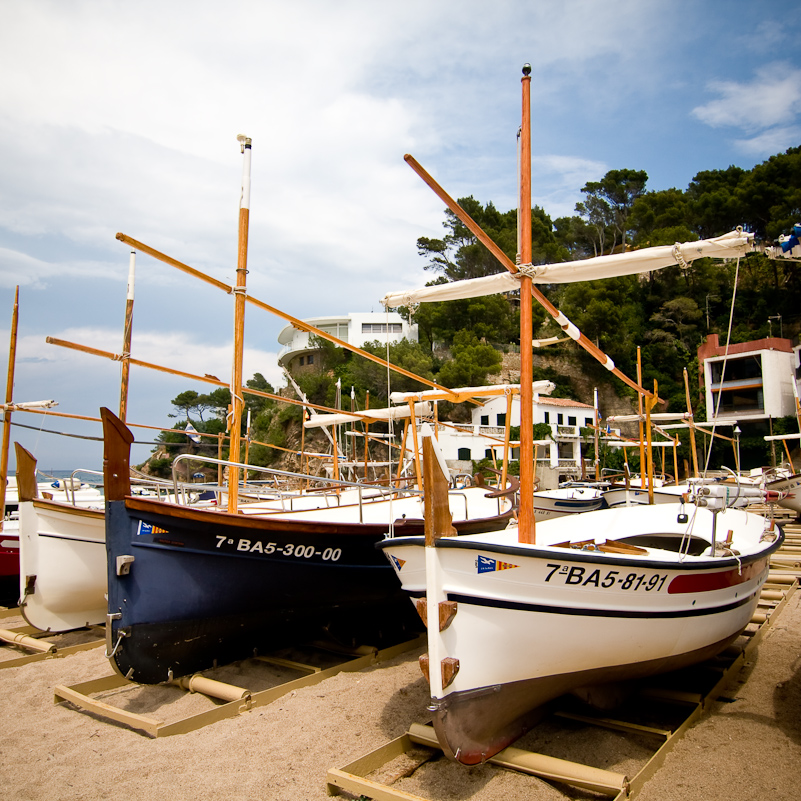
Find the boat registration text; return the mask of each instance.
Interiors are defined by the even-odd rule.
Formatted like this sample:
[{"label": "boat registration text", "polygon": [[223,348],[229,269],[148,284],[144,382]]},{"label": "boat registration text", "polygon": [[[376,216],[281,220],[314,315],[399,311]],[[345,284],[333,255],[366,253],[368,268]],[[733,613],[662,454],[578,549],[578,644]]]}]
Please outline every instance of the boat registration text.
[{"label": "boat registration text", "polygon": [[616,570],[608,570],[594,569],[576,565],[547,563],[548,572],[545,579],[545,583],[595,587],[596,588],[629,590],[634,591],[658,592],[663,589],[668,575],[657,573],[645,573],[639,574],[634,572],[626,573]]},{"label": "boat registration text", "polygon": [[216,548],[220,549],[224,545],[231,546],[235,544],[236,550],[241,552],[271,554],[276,553],[284,556],[308,559],[312,557],[320,557],[324,561],[338,561],[342,553],[341,548],[326,548],[322,550],[317,549],[312,545],[308,545],[288,543],[281,545],[274,542],[263,543],[259,540],[241,539],[235,540],[222,535],[216,535]]}]

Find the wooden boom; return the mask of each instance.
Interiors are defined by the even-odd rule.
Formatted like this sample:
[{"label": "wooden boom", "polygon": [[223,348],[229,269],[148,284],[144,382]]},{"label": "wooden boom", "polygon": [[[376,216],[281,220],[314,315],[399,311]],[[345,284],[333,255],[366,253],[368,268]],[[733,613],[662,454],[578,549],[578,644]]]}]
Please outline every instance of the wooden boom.
[{"label": "wooden boom", "polygon": [[[407,154],[404,158],[407,163],[490,252],[511,274],[519,274],[519,269],[498,246],[454,199],[450,197],[412,156]],[[613,366],[611,359],[596,346],[559,311],[532,283],[531,292],[533,297],[554,319],[567,334],[622,381],[644,396],[650,396],[652,393],[627,376],[618,368]],[[521,345],[521,359],[523,350]]]},{"label": "wooden boom", "polygon": [[[252,304],[287,321],[295,328],[315,335],[389,369],[431,387],[452,395],[447,388],[363,350],[316,327],[255,298],[246,294],[245,299]],[[117,233],[116,238],[134,248],[224,291],[230,295],[235,289],[227,284],[158,251],[122,233]]]},{"label": "wooden boom", "polygon": [[[131,364],[162,372],[187,378],[191,380],[213,384],[220,387],[229,388],[228,384],[211,375],[201,376],[133,358],[128,358]],[[247,387],[241,387],[244,393],[253,395],[292,405],[307,407],[329,413],[341,413],[339,410],[305,401],[278,395]],[[124,356],[91,347],[48,336],[45,342],[55,345],[116,361],[121,361]],[[354,411],[354,416],[360,419],[375,422],[374,418],[366,417]]]}]

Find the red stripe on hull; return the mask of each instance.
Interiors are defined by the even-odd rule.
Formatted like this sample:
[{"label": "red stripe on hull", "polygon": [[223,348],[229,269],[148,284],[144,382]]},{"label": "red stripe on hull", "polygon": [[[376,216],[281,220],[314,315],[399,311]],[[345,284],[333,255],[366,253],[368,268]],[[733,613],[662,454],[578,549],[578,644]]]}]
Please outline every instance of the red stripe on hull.
[{"label": "red stripe on hull", "polygon": [[767,560],[760,560],[738,569],[706,573],[686,573],[675,577],[668,586],[668,594],[694,593],[714,591],[739,585],[751,580],[760,575],[766,567]]}]

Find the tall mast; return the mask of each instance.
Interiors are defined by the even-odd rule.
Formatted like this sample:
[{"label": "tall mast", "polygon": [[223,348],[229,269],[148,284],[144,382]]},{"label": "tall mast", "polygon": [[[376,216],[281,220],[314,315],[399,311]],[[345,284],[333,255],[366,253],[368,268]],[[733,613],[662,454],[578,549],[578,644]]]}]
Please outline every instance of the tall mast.
[{"label": "tall mast", "polygon": [[[236,463],[240,462],[240,433],[243,407],[242,384],[244,340],[244,321],[245,311],[250,192],[251,154],[251,139],[243,135],[237,137],[244,156],[239,221],[238,257],[235,296],[234,353],[231,389],[232,411],[231,416],[229,462]],[[228,511],[236,514],[238,496],[239,468],[229,464],[228,499]]]},{"label": "tall mast", "polygon": [[[531,277],[522,269],[523,274],[520,280],[520,345],[521,363],[520,386],[521,430],[520,463],[520,497],[518,538],[520,542],[533,544],[536,540],[533,508],[534,460],[533,447],[533,401],[532,284]],[[523,66],[522,91],[522,110],[519,149],[520,153],[519,242],[520,263],[523,268],[531,263],[531,143],[530,120],[530,64]]]},{"label": "tall mast", "polygon": [[124,335],[122,353],[122,362],[119,418],[124,424],[126,421],[130,365],[130,357],[134,298],[135,268],[136,251],[132,250],[130,254],[124,329]]},{"label": "tall mast", "polygon": [[9,406],[12,402],[15,368],[18,321],[18,306],[19,288],[17,284],[12,315],[7,381],[5,402],[6,406],[4,410],[3,419],[2,452],[0,456],[0,531],[2,531],[5,512],[5,505],[8,469],[8,457],[10,441],[10,434],[11,414]]}]

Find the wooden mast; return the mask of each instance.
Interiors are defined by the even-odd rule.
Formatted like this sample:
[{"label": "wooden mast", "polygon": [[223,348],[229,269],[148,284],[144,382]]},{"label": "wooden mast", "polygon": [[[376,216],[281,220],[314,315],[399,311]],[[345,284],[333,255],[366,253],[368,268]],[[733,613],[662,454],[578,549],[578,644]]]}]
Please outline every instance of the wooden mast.
[{"label": "wooden mast", "polygon": [[599,440],[599,434],[600,418],[599,411],[598,390],[596,386],[594,389],[594,444],[595,454],[594,458],[595,476],[596,482],[600,481],[600,463]]},{"label": "wooden mast", "polygon": [[5,512],[5,505],[8,470],[8,459],[10,440],[11,413],[9,407],[12,402],[15,368],[18,322],[18,308],[19,288],[17,284],[15,292],[15,296],[12,317],[9,356],[5,402],[6,406],[3,417],[2,452],[0,456],[0,531],[2,531]]},{"label": "wooden mast", "polygon": [[698,478],[699,474],[695,433],[695,425],[690,393],[688,379],[688,373],[685,367],[683,371],[687,409],[689,416],[688,422],[689,424],[689,433],[693,467],[693,477]]},{"label": "wooden mast", "polygon": [[[639,438],[640,472],[641,487],[645,488],[647,475],[645,444],[645,434],[643,424],[643,394],[638,392]],[[637,348],[637,380],[638,384],[642,385],[642,374],[641,349],[639,345]]]},{"label": "wooden mast", "polygon": [[119,418],[124,423],[126,422],[130,364],[130,358],[134,296],[135,272],[135,261],[136,253],[133,249],[130,254],[125,317],[123,342]]},{"label": "wooden mast", "polygon": [[[521,360],[520,391],[521,431],[520,442],[520,496],[518,538],[520,542],[533,544],[536,540],[533,507],[533,473],[534,469],[533,438],[533,393],[532,388],[533,372],[532,315],[532,281],[529,275],[523,274],[520,280],[520,348]],[[531,151],[530,112],[530,64],[523,66],[522,89],[522,108],[520,136],[520,187],[519,208],[520,262],[523,267],[531,263]]]},{"label": "wooden mast", "polygon": [[[243,135],[238,135],[244,157],[243,164],[242,185],[239,220],[238,257],[235,296],[234,355],[231,389],[232,411],[230,425],[230,438],[229,461],[237,464],[240,460],[240,433],[243,407],[242,384],[244,340],[244,325],[246,290],[247,260],[250,197],[251,139]],[[231,464],[228,469],[229,476],[228,487],[228,513],[236,513],[237,507],[239,476],[239,468]]]}]

